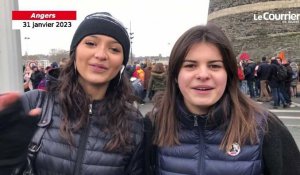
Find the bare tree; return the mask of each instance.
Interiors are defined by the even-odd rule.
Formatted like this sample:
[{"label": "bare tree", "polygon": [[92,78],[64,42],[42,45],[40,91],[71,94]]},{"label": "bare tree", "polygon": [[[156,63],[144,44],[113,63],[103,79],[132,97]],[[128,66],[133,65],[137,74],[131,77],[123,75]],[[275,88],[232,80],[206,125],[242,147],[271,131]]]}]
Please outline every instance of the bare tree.
[{"label": "bare tree", "polygon": [[49,53],[49,61],[51,62],[55,62],[59,63],[60,62],[62,58],[68,58],[69,56],[69,52],[65,50],[61,49],[51,49]]}]

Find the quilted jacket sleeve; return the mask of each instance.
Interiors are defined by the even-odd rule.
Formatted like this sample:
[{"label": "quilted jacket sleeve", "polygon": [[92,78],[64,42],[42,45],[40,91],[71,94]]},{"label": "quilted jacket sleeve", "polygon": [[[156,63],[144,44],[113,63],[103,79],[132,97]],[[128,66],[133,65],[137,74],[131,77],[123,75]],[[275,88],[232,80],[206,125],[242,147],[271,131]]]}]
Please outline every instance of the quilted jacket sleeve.
[{"label": "quilted jacket sleeve", "polygon": [[264,137],[263,150],[264,168],[265,166],[264,173],[266,175],[300,175],[300,155],[299,150],[294,139],[286,126],[275,116],[270,116],[268,124],[268,131]]},{"label": "quilted jacket sleeve", "polygon": [[135,139],[137,144],[134,150],[129,163],[127,167],[126,168],[126,175],[145,175],[145,134],[144,121],[140,113],[140,118],[135,124],[135,135],[136,139]]},{"label": "quilted jacket sleeve", "polygon": [[138,146],[134,153],[134,154],[130,162],[130,168],[128,169],[129,171],[128,170],[128,175],[143,175],[145,174],[144,161],[145,161],[144,158],[144,147],[142,141]]}]

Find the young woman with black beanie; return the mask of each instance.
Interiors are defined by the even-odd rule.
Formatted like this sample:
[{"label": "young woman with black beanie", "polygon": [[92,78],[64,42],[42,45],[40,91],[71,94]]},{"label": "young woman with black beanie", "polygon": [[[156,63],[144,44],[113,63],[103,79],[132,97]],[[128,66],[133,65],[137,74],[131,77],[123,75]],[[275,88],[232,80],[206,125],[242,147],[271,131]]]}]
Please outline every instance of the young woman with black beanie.
[{"label": "young woman with black beanie", "polygon": [[[41,175],[46,174],[70,174],[75,175],[84,174],[123,175],[127,174],[134,175],[144,175],[144,151],[143,144],[144,126],[141,113],[128,102],[128,97],[132,94],[128,79],[123,75],[123,71],[128,61],[130,46],[130,39],[124,26],[115,18],[108,13],[102,12],[88,15],[81,23],[74,34],[70,49],[70,60],[61,71],[59,77],[47,86],[47,92],[31,91],[21,96],[15,93],[10,93],[0,96],[0,134],[1,138],[0,163],[0,172],[22,174],[26,165],[29,151],[35,157],[28,163],[32,163],[33,174]],[[32,141],[39,136],[38,143]],[[43,97],[41,104],[39,100]]]}]

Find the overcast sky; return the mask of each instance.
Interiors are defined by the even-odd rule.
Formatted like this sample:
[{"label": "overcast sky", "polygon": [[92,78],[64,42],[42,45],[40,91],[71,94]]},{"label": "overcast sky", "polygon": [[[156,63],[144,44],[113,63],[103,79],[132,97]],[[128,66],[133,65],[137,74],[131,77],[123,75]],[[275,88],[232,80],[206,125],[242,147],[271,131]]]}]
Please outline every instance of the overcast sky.
[{"label": "overcast sky", "polygon": [[[72,22],[72,28],[64,28],[60,29],[56,28],[21,29],[22,51],[23,55],[26,51],[29,55],[36,54],[48,54],[51,49],[63,49],[68,50],[74,33],[77,27],[86,15],[94,12],[107,11],[117,18],[129,29],[131,23],[131,30],[134,34],[133,45],[132,44],[133,52],[136,56],[157,56],[161,54],[164,56],[168,56],[174,43],[184,31],[195,25],[206,24],[208,10],[209,0],[18,0],[19,4],[19,10],[73,10],[77,11],[77,20]],[[31,39],[24,39],[29,37]]]}]

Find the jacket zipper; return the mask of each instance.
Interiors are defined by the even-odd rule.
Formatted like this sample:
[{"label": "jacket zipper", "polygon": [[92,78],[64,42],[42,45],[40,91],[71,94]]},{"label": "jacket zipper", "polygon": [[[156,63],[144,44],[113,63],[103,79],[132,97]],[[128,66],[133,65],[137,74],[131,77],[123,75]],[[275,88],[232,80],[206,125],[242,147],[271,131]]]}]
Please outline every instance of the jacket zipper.
[{"label": "jacket zipper", "polygon": [[200,174],[205,174],[204,165],[204,160],[205,154],[204,156],[205,152],[205,145],[204,132],[204,128],[205,126],[203,122],[201,122],[201,127],[199,128],[200,130],[200,137],[202,148],[201,147],[202,152],[201,150],[200,163],[200,172],[203,172]]},{"label": "jacket zipper", "polygon": [[204,158],[205,148],[204,141],[205,143],[204,134],[204,123],[201,119],[199,124],[199,121],[198,123],[197,116],[194,116],[194,127],[196,123],[197,127],[197,129],[200,139],[199,139],[200,155],[198,159],[198,171],[199,175],[204,174],[205,174],[204,169],[202,168],[204,168],[203,164],[204,166]]},{"label": "jacket zipper", "polygon": [[[85,145],[86,147],[89,131],[89,126],[90,120],[88,120],[87,124],[80,136],[79,143],[78,152],[73,174],[76,175],[81,175],[82,168],[82,164],[85,151]],[[89,104],[89,116],[91,119],[92,115],[92,111],[93,105],[91,104]]]},{"label": "jacket zipper", "polygon": [[92,115],[92,104],[89,104],[89,115]]},{"label": "jacket zipper", "polygon": [[198,120],[196,115],[194,115],[194,127],[198,126]]}]

